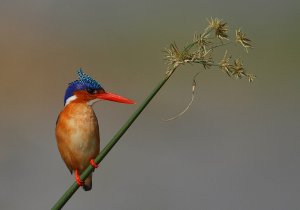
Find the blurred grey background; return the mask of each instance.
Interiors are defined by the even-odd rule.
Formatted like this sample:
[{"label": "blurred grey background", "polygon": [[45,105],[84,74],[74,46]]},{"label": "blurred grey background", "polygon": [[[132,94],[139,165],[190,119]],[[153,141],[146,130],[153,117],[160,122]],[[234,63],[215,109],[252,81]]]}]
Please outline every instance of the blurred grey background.
[{"label": "blurred grey background", "polygon": [[[101,144],[102,148],[161,79],[166,69],[161,50],[174,40],[182,46],[192,39],[194,32],[200,32],[207,25],[206,18],[219,17],[229,23],[232,29],[240,27],[254,42],[254,48],[247,57],[241,48],[234,53],[244,58],[247,69],[257,75],[257,80],[251,85],[245,80],[233,80],[218,70],[205,71],[199,66],[188,66],[174,75],[102,163],[100,168],[94,174],[94,186],[90,193],[80,189],[66,205],[64,209],[150,210],[154,209],[225,210],[245,210],[258,209],[267,210],[300,209],[300,175],[299,110],[300,104],[299,35],[300,1],[233,1],[205,1],[144,1],[138,0],[116,1],[42,0],[14,1],[0,0],[0,61],[1,65],[0,90],[1,99],[0,112],[0,164],[1,168],[0,209],[50,209],[74,180],[61,159],[57,149],[54,131],[56,118],[63,106],[63,98],[67,83],[76,79],[76,70],[80,67],[102,83],[104,88],[136,100],[137,105],[132,106],[103,102],[94,105],[101,127]],[[186,106],[190,98],[192,76],[200,70],[195,102],[187,113],[179,119],[166,123],[161,120],[174,115]]]}]

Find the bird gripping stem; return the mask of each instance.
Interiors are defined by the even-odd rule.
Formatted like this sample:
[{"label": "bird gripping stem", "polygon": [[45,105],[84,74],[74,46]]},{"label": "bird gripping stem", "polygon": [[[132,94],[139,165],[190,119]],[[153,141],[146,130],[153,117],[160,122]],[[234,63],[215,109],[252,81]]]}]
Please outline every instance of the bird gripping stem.
[{"label": "bird gripping stem", "polygon": [[[128,129],[141,113],[153,98],[159,91],[162,87],[168,80],[175,71],[178,66],[179,65],[176,65],[169,72],[165,77],[153,90],[149,95],[138,108],[130,117],[126,122],[113,137],[104,148],[98,155],[94,160],[96,164],[98,164],[103,160],[113,147],[119,140]],[[55,204],[52,208],[51,210],[58,210],[62,208],[78,189],[79,187],[78,185],[75,181],[69,188],[60,198]],[[89,165],[81,175],[80,178],[81,180],[85,180],[93,170],[94,169],[92,165]]]}]

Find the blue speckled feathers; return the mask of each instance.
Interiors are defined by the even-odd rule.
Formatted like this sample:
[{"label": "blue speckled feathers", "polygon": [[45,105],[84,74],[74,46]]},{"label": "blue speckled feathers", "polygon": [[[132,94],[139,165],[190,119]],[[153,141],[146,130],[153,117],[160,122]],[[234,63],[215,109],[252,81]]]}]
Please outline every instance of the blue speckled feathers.
[{"label": "blue speckled feathers", "polygon": [[84,73],[82,69],[80,68],[77,72],[77,73],[79,77],[79,81],[87,85],[89,88],[94,89],[100,89],[101,87],[101,86],[98,82],[88,75]]}]

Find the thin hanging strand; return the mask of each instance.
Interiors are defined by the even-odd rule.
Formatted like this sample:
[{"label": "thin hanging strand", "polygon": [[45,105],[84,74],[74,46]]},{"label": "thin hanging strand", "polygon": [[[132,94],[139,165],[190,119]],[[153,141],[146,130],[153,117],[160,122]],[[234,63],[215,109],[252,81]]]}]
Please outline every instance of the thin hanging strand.
[{"label": "thin hanging strand", "polygon": [[185,109],[175,116],[167,119],[163,119],[163,121],[167,122],[168,121],[174,120],[180,117],[181,116],[189,109],[193,102],[195,97],[196,80],[196,78],[199,74],[201,72],[199,72],[195,74],[193,78],[192,89],[192,94],[190,102],[188,104]]}]

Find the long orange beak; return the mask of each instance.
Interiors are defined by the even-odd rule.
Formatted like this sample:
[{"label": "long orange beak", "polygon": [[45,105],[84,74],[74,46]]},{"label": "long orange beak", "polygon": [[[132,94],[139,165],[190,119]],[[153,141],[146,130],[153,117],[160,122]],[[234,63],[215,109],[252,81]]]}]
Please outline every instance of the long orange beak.
[{"label": "long orange beak", "polygon": [[105,92],[97,94],[97,98],[104,100],[107,100],[121,103],[130,104],[135,104],[135,102],[134,101],[129,99],[113,93],[108,92]]}]

